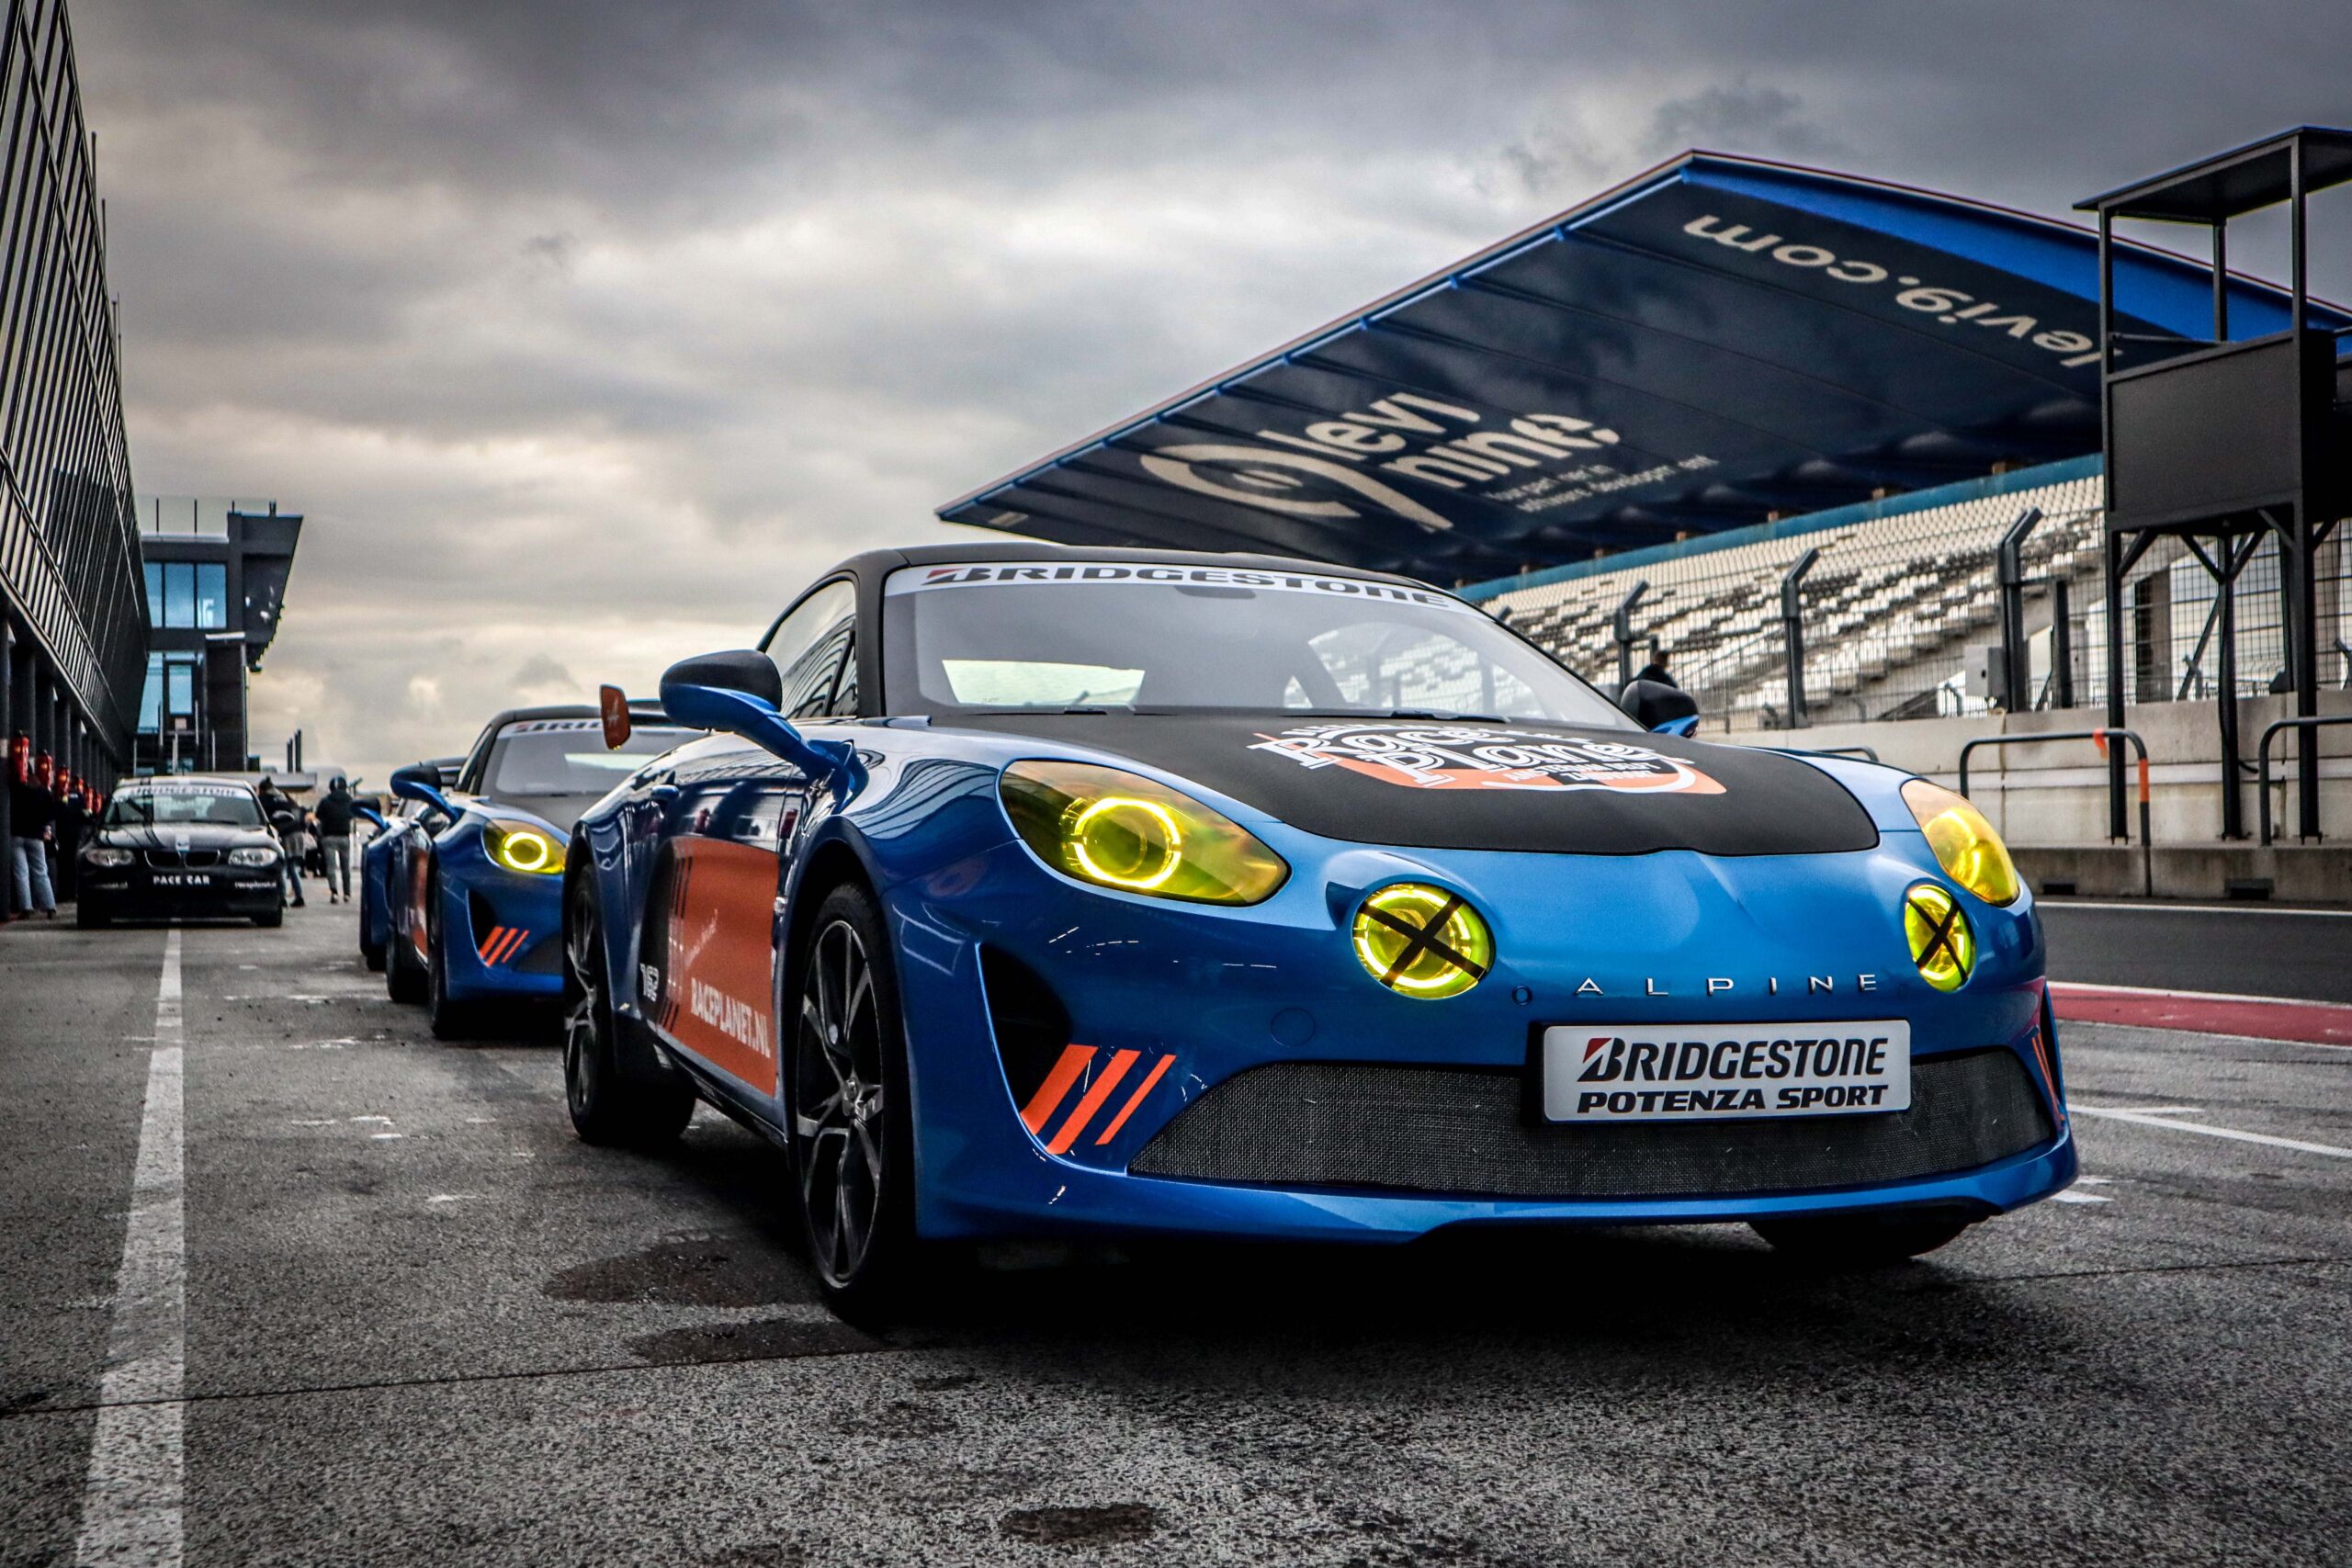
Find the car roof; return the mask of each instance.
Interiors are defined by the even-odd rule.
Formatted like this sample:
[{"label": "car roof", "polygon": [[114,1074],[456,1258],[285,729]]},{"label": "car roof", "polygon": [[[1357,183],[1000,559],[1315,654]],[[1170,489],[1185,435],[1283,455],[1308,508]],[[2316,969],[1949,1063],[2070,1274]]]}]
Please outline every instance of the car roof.
[{"label": "car roof", "polygon": [[1427,590],[1434,585],[1396,574],[1301,558],[1256,554],[1101,547],[1070,547],[1044,542],[980,536],[967,543],[928,545],[865,551],[839,563],[827,577],[847,570],[862,576],[877,576],[900,567],[964,562],[1095,561],[1207,566],[1299,572],[1367,580]]},{"label": "car roof", "polygon": [[113,793],[157,789],[189,784],[243,788],[251,793],[255,789],[254,784],[247,779],[195,773],[186,774],[156,774],[123,779],[117,785]]}]

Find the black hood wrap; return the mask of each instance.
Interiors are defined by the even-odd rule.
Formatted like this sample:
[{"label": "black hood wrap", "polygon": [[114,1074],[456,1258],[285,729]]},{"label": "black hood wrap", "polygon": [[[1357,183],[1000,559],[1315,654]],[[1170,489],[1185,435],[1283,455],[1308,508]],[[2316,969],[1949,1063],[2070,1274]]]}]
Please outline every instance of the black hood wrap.
[{"label": "black hood wrap", "polygon": [[1679,849],[1723,856],[1838,852],[1872,849],[1879,837],[1868,812],[1839,783],[1799,759],[1768,751],[1643,733],[1539,724],[1188,714],[1170,716],[1022,714],[942,717],[936,725],[1016,735],[1120,754],[1248,803],[1302,830],[1338,840],[1402,847],[1625,855]]}]

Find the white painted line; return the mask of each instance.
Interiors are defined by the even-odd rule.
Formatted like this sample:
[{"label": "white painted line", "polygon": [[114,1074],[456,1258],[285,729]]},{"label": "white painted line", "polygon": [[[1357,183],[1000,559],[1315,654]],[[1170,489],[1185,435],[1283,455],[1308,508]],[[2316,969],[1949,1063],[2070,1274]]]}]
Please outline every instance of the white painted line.
[{"label": "white painted line", "polygon": [[2080,1204],[2096,1204],[2111,1202],[2111,1199],[2104,1196],[2078,1193],[2071,1191],[2062,1191],[2052,1195],[2053,1201],[2064,1203]]},{"label": "white painted line", "polygon": [[2157,912],[2227,913],[2284,917],[2304,917],[2352,919],[2352,910],[2273,908],[2252,902],[2222,905],[2148,903],[2121,900],[2059,898],[2037,898],[2037,905],[2071,908]]},{"label": "white painted line", "polygon": [[2070,1100],[2068,1111],[2077,1113],[2133,1122],[2143,1125],[2165,1128],[2336,1157],[2352,1158],[2351,1149],[2177,1120],[2176,1116],[2143,1111],[2087,1107]]},{"label": "white painted line", "polygon": [[2219,993],[2086,982],[2047,981],[2050,989],[2062,992],[2090,993],[2109,992],[2183,998],[2188,1000],[2257,1003],[2267,1005],[2341,1010],[2352,1008],[2352,1003],[2250,994]]},{"label": "white painted line", "polygon": [[167,933],[156,1000],[155,1026],[123,1254],[113,1300],[106,1370],[102,1377],[75,1554],[76,1564],[145,1564],[176,1568],[183,1557],[185,1321],[184,1123],[184,1034],[181,1002],[181,931],[175,927]]}]

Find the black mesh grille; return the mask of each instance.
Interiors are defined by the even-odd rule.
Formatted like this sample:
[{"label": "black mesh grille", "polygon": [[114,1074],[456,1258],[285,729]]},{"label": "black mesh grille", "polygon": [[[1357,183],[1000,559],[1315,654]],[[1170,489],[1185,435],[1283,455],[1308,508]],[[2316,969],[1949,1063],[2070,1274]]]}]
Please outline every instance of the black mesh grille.
[{"label": "black mesh grille", "polygon": [[1524,1075],[1508,1071],[1351,1064],[1284,1063],[1250,1070],[1218,1085],[1166,1127],[1131,1163],[1133,1174],[1250,1185],[1372,1188],[1447,1195],[1559,1199],[1743,1194],[1872,1184],[1969,1169],[2028,1150],[2054,1135],[2042,1098],[2017,1055],[1999,1048],[1915,1061],[1910,1110],[1892,1114],[1590,1126],[1534,1123],[1523,1114]]}]

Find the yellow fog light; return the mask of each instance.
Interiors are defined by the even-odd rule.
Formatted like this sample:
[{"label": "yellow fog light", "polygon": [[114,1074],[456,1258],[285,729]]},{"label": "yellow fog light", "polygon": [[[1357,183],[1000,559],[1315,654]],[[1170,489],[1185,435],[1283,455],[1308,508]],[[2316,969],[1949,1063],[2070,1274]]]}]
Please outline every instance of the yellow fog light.
[{"label": "yellow fog light", "polygon": [[1910,952],[1923,977],[1938,991],[1951,992],[1963,984],[1973,969],[1975,954],[1973,935],[1965,915],[1950,891],[1935,883],[1920,883],[1911,887],[1905,895],[1904,922]]},{"label": "yellow fog light", "polygon": [[485,845],[493,860],[505,868],[524,874],[553,874],[562,871],[561,851],[554,840],[540,830],[523,825],[492,823],[485,829]]},{"label": "yellow fog light", "polygon": [[1481,917],[1459,896],[1432,886],[1407,883],[1383,887],[1364,899],[1353,920],[1352,936],[1355,952],[1366,970],[1389,987],[1409,997],[1432,999],[1456,996],[1475,987],[1493,964],[1494,946],[1490,931]]},{"label": "yellow fog light", "polygon": [[1944,871],[1962,886],[1989,904],[2006,905],[2015,901],[2022,888],[2017,869],[1998,833],[1968,798],[1924,779],[1912,779],[1904,785],[1901,793]]}]

